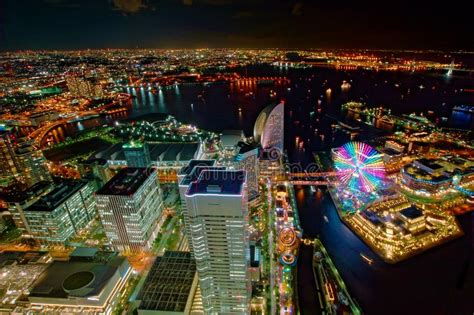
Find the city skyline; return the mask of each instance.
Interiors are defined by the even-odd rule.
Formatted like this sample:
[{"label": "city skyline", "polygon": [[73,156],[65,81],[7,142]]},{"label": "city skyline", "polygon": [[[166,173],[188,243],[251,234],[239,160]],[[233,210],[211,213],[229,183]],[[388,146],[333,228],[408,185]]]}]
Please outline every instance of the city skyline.
[{"label": "city skyline", "polygon": [[[189,315],[367,315],[472,314],[474,305],[474,66],[468,5],[427,3],[320,3],[308,0],[19,0],[0,3],[0,310],[4,313],[24,314]],[[191,47],[235,46],[240,48],[195,48]],[[175,46],[188,49],[147,48]],[[339,48],[309,49],[314,46]]]}]

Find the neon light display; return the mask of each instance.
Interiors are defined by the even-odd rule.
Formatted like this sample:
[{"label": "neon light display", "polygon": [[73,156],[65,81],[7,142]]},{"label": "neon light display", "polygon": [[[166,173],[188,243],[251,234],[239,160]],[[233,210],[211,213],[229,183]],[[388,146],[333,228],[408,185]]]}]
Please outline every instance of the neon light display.
[{"label": "neon light display", "polygon": [[280,263],[284,265],[292,266],[296,265],[296,258],[294,254],[288,251],[284,253],[280,256]]},{"label": "neon light display", "polygon": [[382,157],[377,151],[367,144],[359,142],[349,142],[336,150],[335,149],[333,158],[339,181],[352,190],[360,190],[364,192],[371,192],[375,190],[384,177],[385,173]]},{"label": "neon light display", "polygon": [[283,228],[280,233],[279,236],[279,240],[282,245],[288,248],[294,246],[297,238],[296,234],[294,230],[289,228]]}]

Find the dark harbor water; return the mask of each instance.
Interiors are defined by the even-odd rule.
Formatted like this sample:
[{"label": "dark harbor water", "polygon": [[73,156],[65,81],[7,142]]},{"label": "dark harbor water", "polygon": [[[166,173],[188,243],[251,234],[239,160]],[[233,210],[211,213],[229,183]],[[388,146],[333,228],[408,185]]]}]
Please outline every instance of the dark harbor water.
[{"label": "dark harbor water", "polygon": [[[448,78],[444,75],[376,72],[368,71],[338,71],[330,69],[314,69],[296,70],[266,66],[257,66],[235,71],[250,76],[285,76],[292,82],[273,86],[259,86],[250,83],[218,84],[207,85],[199,84],[188,84],[167,87],[153,93],[144,88],[125,88],[124,91],[135,96],[130,117],[135,118],[145,114],[154,113],[170,114],[187,123],[193,123],[201,128],[219,132],[224,129],[242,129],[250,136],[256,117],[260,110],[270,103],[283,99],[287,102],[286,113],[287,121],[298,127],[318,127],[317,119],[327,114],[336,116],[340,114],[340,104],[351,100],[364,102],[371,106],[383,106],[391,109],[394,114],[422,113],[434,121],[447,117],[446,126],[461,128],[474,128],[473,114],[456,112],[452,115],[452,107],[459,105],[474,105],[474,93],[465,91],[473,86],[471,77]],[[342,88],[344,80],[351,87]],[[270,96],[270,92],[277,92],[275,97]]]},{"label": "dark harbor water", "polygon": [[[312,152],[340,145],[349,140],[346,134],[334,133],[330,125],[335,121],[327,117],[340,117],[340,105],[350,100],[363,101],[372,106],[386,106],[395,114],[423,113],[434,120],[448,117],[446,125],[458,128],[474,128],[473,116],[469,114],[451,114],[453,106],[474,104],[474,94],[463,91],[472,87],[472,79],[468,77],[453,77],[449,79],[442,75],[371,72],[365,71],[348,72],[325,69],[295,70],[261,66],[237,70],[250,76],[288,76],[290,83],[264,87],[246,83],[204,85],[200,84],[189,84],[167,87],[153,93],[144,88],[127,88],[123,90],[134,96],[129,118],[134,119],[150,114],[171,114],[181,121],[193,124],[202,129],[219,132],[225,129],[241,129],[250,137],[257,114],[267,105],[285,99],[285,145],[291,162],[305,166],[313,161]],[[305,237],[320,237],[336,265],[352,294],[366,313],[375,315],[394,314],[474,314],[473,214],[465,215],[459,219],[466,236],[396,265],[386,265],[340,221],[329,196],[323,190],[312,193],[306,188],[296,186],[297,200]],[[303,315],[312,314],[317,301],[311,268],[311,248],[303,247],[298,264],[299,300]],[[366,127],[358,139],[365,140],[376,138],[386,133]],[[376,263],[370,266],[361,259],[360,252],[372,258]],[[344,80],[352,86],[348,89],[342,90],[341,86]],[[113,117],[108,120],[121,119],[125,117]],[[323,218],[324,214],[328,219],[327,223]]]},{"label": "dark harbor water", "polygon": [[[394,265],[386,264],[340,221],[330,195],[323,190],[317,190],[314,194],[307,188],[295,187],[298,209],[305,236],[312,238],[319,236],[329,253],[348,288],[366,314],[472,314],[474,307],[474,275],[472,226],[474,218],[473,214],[466,214],[458,219],[465,233],[463,237],[433,249],[400,263]],[[312,310],[317,302],[314,293],[314,284],[307,279],[312,277],[311,265],[312,251],[311,247],[303,246],[298,264],[298,291],[302,314],[315,314]],[[361,253],[374,260],[374,264],[370,265],[360,257]],[[323,216],[327,217],[327,223]]]}]

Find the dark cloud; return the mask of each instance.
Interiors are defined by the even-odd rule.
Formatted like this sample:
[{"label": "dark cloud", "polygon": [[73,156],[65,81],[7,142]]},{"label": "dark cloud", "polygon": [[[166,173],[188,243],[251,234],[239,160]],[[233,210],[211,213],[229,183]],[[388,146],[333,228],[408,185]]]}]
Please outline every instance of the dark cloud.
[{"label": "dark cloud", "polygon": [[206,4],[213,5],[229,5],[233,3],[235,1],[231,0],[202,0],[200,1]]},{"label": "dark cloud", "polygon": [[234,19],[244,19],[254,17],[256,14],[256,12],[249,10],[243,10],[241,11],[237,11],[233,16]]},{"label": "dark cloud", "polygon": [[216,6],[229,5],[233,3],[235,1],[231,0],[183,0],[183,4],[189,6],[193,4],[204,4]]},{"label": "dark cloud", "polygon": [[293,8],[291,14],[292,12],[292,15],[298,16],[302,14],[303,13],[302,8],[303,10],[303,3],[299,2],[298,2],[294,4]]},{"label": "dark cloud", "polygon": [[116,47],[120,48],[141,47],[234,47],[331,48],[419,48],[470,49],[474,48],[472,21],[473,3],[467,4],[456,0],[450,1],[450,7],[461,8],[454,14],[446,14],[446,4],[423,0],[409,3],[403,0],[391,3],[389,9],[384,1],[357,2],[350,5],[337,1],[293,0],[0,0],[0,50],[33,49],[63,49]]},{"label": "dark cloud", "polygon": [[76,2],[78,1],[64,0],[43,0],[45,4],[46,5],[50,7],[63,8],[78,8],[80,7],[80,3]]}]

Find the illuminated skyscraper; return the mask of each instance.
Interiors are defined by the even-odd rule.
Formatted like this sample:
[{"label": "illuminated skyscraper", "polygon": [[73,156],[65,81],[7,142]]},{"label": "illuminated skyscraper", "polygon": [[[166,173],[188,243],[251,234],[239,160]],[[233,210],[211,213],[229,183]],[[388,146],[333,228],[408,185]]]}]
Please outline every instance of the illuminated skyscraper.
[{"label": "illuminated skyscraper", "polygon": [[33,141],[26,138],[22,138],[18,140],[18,143],[15,150],[16,158],[20,168],[21,173],[20,180],[26,184],[27,186],[31,186],[41,181],[51,181],[51,177],[49,172],[46,166],[46,161],[42,152],[33,146]]},{"label": "illuminated skyscraper", "polygon": [[22,232],[23,236],[30,236],[32,235],[25,216],[25,209],[26,209],[35,203],[43,196],[50,192],[54,187],[53,182],[38,182],[25,190],[15,189],[13,190],[5,196],[5,200],[8,206],[8,209],[11,214],[16,227]]},{"label": "illuminated skyscraper", "polygon": [[96,217],[95,202],[93,195],[95,188],[91,182],[83,181],[68,181],[60,184],[33,204],[23,211],[26,221],[26,225],[33,237],[43,243],[59,245],[63,245],[89,224]]},{"label": "illuminated skyscraper", "polygon": [[154,168],[124,168],[116,175],[96,193],[97,207],[105,232],[114,249],[123,252],[137,252],[150,250],[159,228],[158,219],[161,215],[163,207],[161,192],[158,185],[157,174]]},{"label": "illuminated skyscraper", "polygon": [[12,134],[8,131],[0,131],[0,176],[2,180],[9,180],[17,176],[20,171],[20,166],[16,157],[15,152],[15,147],[14,140]]},{"label": "illuminated skyscraper", "polygon": [[181,205],[180,212],[183,216],[185,234],[188,241],[188,244],[191,255],[194,255],[192,246],[192,242],[190,240],[191,234],[190,230],[189,215],[186,202],[185,194],[191,182],[196,181],[202,169],[210,168],[214,166],[216,161],[214,160],[191,160],[187,166],[182,167],[178,174],[178,182],[180,197]]},{"label": "illuminated skyscraper", "polygon": [[192,244],[197,268],[204,310],[209,314],[248,314],[251,291],[249,271],[248,267],[249,263],[248,216],[247,192],[245,171],[215,170],[202,170],[197,181],[191,183],[186,193],[186,201],[188,212]]},{"label": "illuminated skyscraper", "polygon": [[263,150],[277,149],[280,153],[283,152],[284,140],[284,101],[276,105],[270,105],[264,108],[257,118],[254,128],[254,138],[256,142],[261,144]]},{"label": "illuminated skyscraper", "polygon": [[0,134],[0,178],[7,183],[12,183],[13,180],[19,181],[29,187],[41,181],[51,181],[51,177],[45,163],[46,161],[41,150],[36,149],[33,144],[33,141],[26,138],[16,138],[8,131],[2,131]]}]

